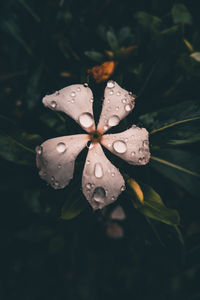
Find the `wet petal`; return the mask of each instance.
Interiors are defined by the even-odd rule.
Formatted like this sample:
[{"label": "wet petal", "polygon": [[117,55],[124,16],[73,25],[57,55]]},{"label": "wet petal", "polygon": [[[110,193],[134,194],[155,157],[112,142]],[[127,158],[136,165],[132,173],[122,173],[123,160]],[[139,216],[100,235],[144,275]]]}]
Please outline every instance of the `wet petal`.
[{"label": "wet petal", "polygon": [[121,192],[124,191],[124,180],[118,169],[107,159],[100,144],[91,144],[94,146],[89,149],[84,168],[83,172],[82,183],[82,189],[85,196],[93,208],[94,210],[101,209],[105,206],[115,201]]},{"label": "wet petal", "polygon": [[110,128],[119,124],[119,122],[131,112],[134,107],[134,101],[135,99],[133,95],[124,89],[121,88],[116,82],[112,81],[108,81],[104,94],[104,99],[103,106],[99,122],[97,129],[101,132],[104,133]]},{"label": "wet petal", "polygon": [[133,125],[131,128],[121,133],[104,135],[101,142],[107,149],[121,158],[125,160],[130,164],[137,165],[143,165],[147,164],[150,158],[149,145],[149,135],[146,129],[144,128],[140,128]]},{"label": "wet petal", "polygon": [[95,129],[95,127],[92,104],[93,106],[93,95],[91,90],[86,84],[82,85],[80,84],[76,84],[64,88],[50,95],[45,96],[42,101],[44,105],[53,110],[57,111],[61,111],[65,113],[71,117],[79,124],[80,124],[83,129],[89,132]]},{"label": "wet petal", "polygon": [[67,136],[50,139],[46,141],[40,146],[36,147],[36,154],[37,152],[36,161],[37,167],[40,169],[39,174],[42,178],[48,182],[53,188],[58,189],[64,188],[69,182],[73,176],[75,160],[80,151],[85,147],[88,140],[88,135],[84,134],[80,134],[78,135]]}]

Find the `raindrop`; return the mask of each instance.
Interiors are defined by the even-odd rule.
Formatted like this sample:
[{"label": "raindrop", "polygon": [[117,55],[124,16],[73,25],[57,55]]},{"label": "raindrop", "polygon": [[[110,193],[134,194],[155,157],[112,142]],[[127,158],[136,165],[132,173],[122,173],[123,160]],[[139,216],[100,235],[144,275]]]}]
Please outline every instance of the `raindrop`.
[{"label": "raindrop", "polygon": [[111,200],[114,201],[115,199],[114,195],[113,197],[112,195]]},{"label": "raindrop", "polygon": [[111,147],[111,144],[110,143],[106,146]]},{"label": "raindrop", "polygon": [[72,98],[71,103],[74,103],[75,101],[75,99],[73,99]]},{"label": "raindrop", "polygon": [[79,120],[80,124],[84,127],[87,128],[91,127],[94,123],[94,121],[93,116],[89,113],[84,113],[80,115]]},{"label": "raindrop", "polygon": [[118,153],[125,153],[127,150],[127,146],[125,142],[123,141],[122,141],[118,140],[120,141],[115,141],[113,144],[113,146],[114,150]]},{"label": "raindrop", "polygon": [[132,108],[130,104],[127,104],[125,107],[125,111],[129,112],[129,110],[130,112]]},{"label": "raindrop", "polygon": [[56,101],[52,100],[54,101],[51,101],[51,105],[50,103],[51,107],[51,108],[55,109],[57,105]]},{"label": "raindrop", "polygon": [[122,98],[122,103],[124,103],[124,104],[128,102],[128,101],[125,97],[123,100]]},{"label": "raindrop", "polygon": [[110,102],[110,100],[107,100],[108,105]]},{"label": "raindrop", "polygon": [[128,138],[125,138],[125,142],[128,142]]},{"label": "raindrop", "polygon": [[113,81],[108,81],[107,86],[109,88],[114,88],[115,84],[115,82]]},{"label": "raindrop", "polygon": [[95,171],[94,171],[96,179],[97,178],[101,178],[103,175],[103,169],[101,164],[100,163],[96,163],[95,166]]},{"label": "raindrop", "polygon": [[89,191],[90,191],[92,187],[92,184],[91,183],[87,183],[85,186],[88,192]]},{"label": "raindrop", "polygon": [[141,156],[138,160],[139,164],[140,163],[144,160],[143,159]]},{"label": "raindrop", "polygon": [[135,152],[133,150],[131,153],[131,156],[135,156]]},{"label": "raindrop", "polygon": [[55,181],[55,177],[53,175],[51,178],[52,183],[53,182]]},{"label": "raindrop", "polygon": [[120,187],[122,188],[119,190],[124,191],[126,190],[126,187],[124,185]]},{"label": "raindrop", "polygon": [[86,145],[86,146],[88,149],[92,149],[94,145],[93,144],[91,141],[88,141]]},{"label": "raindrop", "polygon": [[87,160],[86,163],[88,166],[90,164],[90,160]]},{"label": "raindrop", "polygon": [[77,91],[80,92],[81,90],[80,86],[79,88],[78,86]]},{"label": "raindrop", "polygon": [[59,187],[59,182],[57,181],[54,182],[54,187],[57,188]]},{"label": "raindrop", "polygon": [[93,103],[94,102],[94,98],[92,97],[91,96],[90,102]]},{"label": "raindrop", "polygon": [[108,126],[105,125],[104,128],[104,130],[108,130]]},{"label": "raindrop", "polygon": [[42,146],[37,146],[35,149],[36,153],[39,155],[41,155],[43,150]]},{"label": "raindrop", "polygon": [[59,169],[63,166],[61,164],[58,164],[57,168]]},{"label": "raindrop", "polygon": [[109,95],[113,95],[114,93],[113,89],[112,91],[111,89],[109,92]]},{"label": "raindrop", "polygon": [[85,85],[83,86],[87,88],[88,86],[88,84],[87,83],[82,84]]},{"label": "raindrop", "polygon": [[70,97],[75,97],[76,96],[76,92],[74,91],[72,91],[70,95],[72,96]]},{"label": "raindrop", "polygon": [[148,144],[148,140],[144,140],[143,142],[143,146],[146,147],[148,147],[149,143]]},{"label": "raindrop", "polygon": [[108,121],[108,124],[110,127],[118,125],[120,121],[119,117],[115,115],[114,115],[111,117],[110,118]]},{"label": "raindrop", "polygon": [[117,106],[116,108],[117,112],[119,110],[119,106]]},{"label": "raindrop", "polygon": [[118,95],[116,96],[120,96],[121,94],[121,92],[119,90],[116,94]]},{"label": "raindrop", "polygon": [[106,196],[106,193],[104,189],[105,188],[100,187],[96,187],[95,189],[92,197],[95,202],[105,203],[104,202]]},{"label": "raindrop", "polygon": [[56,147],[57,151],[60,153],[64,153],[65,152],[67,148],[65,144],[66,143],[60,142],[59,142]]},{"label": "raindrop", "polygon": [[139,148],[139,153],[143,153],[144,149],[145,148]]},{"label": "raindrop", "polygon": [[60,92],[58,91],[56,91],[56,96],[60,95]]},{"label": "raindrop", "polygon": [[111,176],[114,177],[115,175],[114,171],[113,173],[112,171]]}]

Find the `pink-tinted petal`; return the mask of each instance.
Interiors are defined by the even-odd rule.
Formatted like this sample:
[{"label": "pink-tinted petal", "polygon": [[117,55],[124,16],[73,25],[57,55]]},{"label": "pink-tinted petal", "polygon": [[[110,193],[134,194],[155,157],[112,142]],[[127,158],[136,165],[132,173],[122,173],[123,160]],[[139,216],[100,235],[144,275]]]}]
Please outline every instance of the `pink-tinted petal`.
[{"label": "pink-tinted petal", "polygon": [[37,167],[40,169],[39,174],[42,178],[48,182],[53,188],[58,189],[64,188],[67,184],[68,185],[73,176],[75,160],[80,151],[85,147],[88,140],[88,135],[84,134],[77,135],[67,136],[50,139],[46,141],[40,146],[36,147],[36,154],[37,152],[36,161]]},{"label": "pink-tinted petal", "polygon": [[98,126],[97,127],[98,130],[103,133],[107,131],[110,128],[119,124],[119,122],[131,112],[134,107],[134,101],[135,99],[133,95],[124,89],[121,88],[116,82],[112,81],[108,81],[104,94],[104,99],[103,106]]},{"label": "pink-tinted petal", "polygon": [[92,144],[89,150],[83,172],[82,183],[82,189],[85,196],[93,208],[94,210],[101,209],[105,206],[115,201],[121,192],[125,189],[124,184],[124,180],[118,169],[107,159],[100,144]]},{"label": "pink-tinted petal", "polygon": [[109,134],[102,136],[102,140],[101,143],[109,150],[121,158],[125,160],[130,164],[137,165],[143,165],[147,164],[150,158],[149,143],[149,135],[146,129],[144,128],[140,128],[133,125],[131,128],[121,133],[113,134]]},{"label": "pink-tinted petal", "polygon": [[95,129],[95,126],[93,112],[93,95],[91,89],[86,85],[76,84],[64,88],[50,95],[45,96],[42,101],[44,105],[53,110],[57,111],[61,111],[65,113],[69,116],[73,118],[78,124],[80,124],[83,129],[89,132]]},{"label": "pink-tinted petal", "polygon": [[123,209],[119,204],[118,207],[117,205],[111,213],[110,216],[111,219],[120,220],[124,220],[126,217],[125,213]]},{"label": "pink-tinted petal", "polygon": [[111,238],[116,239],[122,238],[124,235],[124,231],[123,229],[119,224],[115,223],[108,223],[106,230],[107,235]]}]

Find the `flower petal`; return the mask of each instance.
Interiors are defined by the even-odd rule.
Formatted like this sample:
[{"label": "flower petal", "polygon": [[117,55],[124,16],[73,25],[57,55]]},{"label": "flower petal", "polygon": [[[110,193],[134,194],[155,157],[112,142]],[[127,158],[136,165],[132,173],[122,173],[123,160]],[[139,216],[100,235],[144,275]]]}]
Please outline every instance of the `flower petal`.
[{"label": "flower petal", "polygon": [[106,132],[108,129],[119,124],[119,122],[131,112],[134,107],[134,101],[135,99],[132,93],[130,93],[124,89],[121,88],[116,82],[112,81],[108,81],[107,86],[105,89],[104,96],[104,101],[102,110],[98,126],[97,125],[97,130],[98,130],[102,133]]},{"label": "flower petal", "polygon": [[45,96],[42,101],[44,105],[53,110],[57,111],[61,111],[65,113],[71,117],[79,124],[80,124],[83,129],[89,132],[95,129],[95,125],[92,106],[93,104],[93,95],[91,90],[87,84],[82,85],[80,84],[76,84],[64,88],[50,95]]},{"label": "flower petal", "polygon": [[93,148],[92,146],[89,150],[83,172],[82,183],[82,189],[85,196],[94,210],[101,209],[105,206],[115,201],[121,192],[125,190],[125,186],[124,180],[118,169],[107,159],[100,144],[92,144]]},{"label": "flower petal", "polygon": [[150,158],[148,131],[144,128],[140,128],[133,125],[132,127],[122,133],[112,134],[103,135],[101,143],[109,150],[121,158],[125,160],[130,164],[137,165],[143,165],[147,164]]},{"label": "flower petal", "polygon": [[42,178],[48,182],[53,188],[58,189],[64,188],[69,182],[72,179],[74,170],[75,160],[80,151],[85,147],[88,140],[88,135],[84,134],[77,135],[67,136],[50,139],[46,141],[40,146],[36,147],[36,154],[37,152],[36,161],[37,167],[40,169],[39,174]]}]

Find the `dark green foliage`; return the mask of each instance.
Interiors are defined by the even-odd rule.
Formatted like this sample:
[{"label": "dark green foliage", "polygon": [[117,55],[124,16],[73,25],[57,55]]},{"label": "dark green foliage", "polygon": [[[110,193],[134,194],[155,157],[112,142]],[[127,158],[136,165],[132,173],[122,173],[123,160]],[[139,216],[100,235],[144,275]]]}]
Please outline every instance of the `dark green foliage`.
[{"label": "dark green foliage", "polygon": [[[35,0],[3,0],[0,5],[0,98],[1,102],[0,123],[1,211],[0,215],[1,251],[1,265],[0,299],[11,300],[67,299],[71,300],[126,299],[192,300],[200,299],[199,279],[200,275],[200,212],[199,196],[200,192],[200,102],[199,98],[200,66],[199,56],[200,44],[199,1],[162,1],[154,0],[126,1]],[[134,178],[139,184],[144,196],[144,205],[138,202],[135,192],[130,187],[122,193],[117,201],[102,211],[94,213],[81,192],[81,180],[87,149],[77,157],[73,181],[64,190],[54,190],[39,178],[35,162],[35,147],[50,138],[83,132],[78,125],[67,116],[49,110],[42,105],[42,97],[71,84],[87,82],[94,93],[94,107],[96,122],[101,111],[104,83],[97,84],[87,70],[110,60],[115,61],[115,70],[111,78],[125,88],[137,94],[135,111],[115,129],[119,133],[134,124],[146,128],[150,133],[151,162],[145,167],[132,166],[106,152],[109,158],[126,178]],[[116,205],[121,205],[127,218],[122,221],[110,220],[110,214]],[[124,231],[124,238],[114,241],[105,234],[117,224]]]}]

